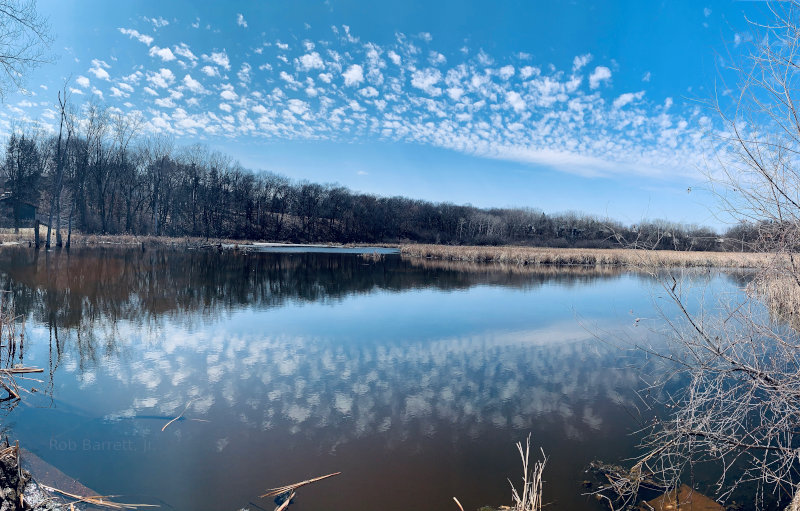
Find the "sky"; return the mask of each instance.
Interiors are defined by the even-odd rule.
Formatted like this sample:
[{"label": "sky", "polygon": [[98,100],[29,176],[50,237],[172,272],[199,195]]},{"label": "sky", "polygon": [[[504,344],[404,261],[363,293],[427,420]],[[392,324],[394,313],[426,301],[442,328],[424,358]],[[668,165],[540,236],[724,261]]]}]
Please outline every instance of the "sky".
[{"label": "sky", "polygon": [[588,0],[466,1],[251,1],[243,2],[40,0],[39,9],[52,25],[54,61],[30,73],[24,91],[6,96],[0,107],[0,136],[25,121],[53,126],[57,91],[66,85],[75,105],[93,102],[141,120],[140,136],[168,135],[179,145],[202,143],[228,154],[247,168],[277,172],[294,179],[345,185],[354,190],[388,196],[398,195],[486,207],[526,206],[550,213],[574,211],[633,223],[654,218],[721,227],[725,222],[706,184],[710,136],[718,120],[704,103],[712,97],[729,54],[738,52],[753,35],[748,20],[767,20],[767,4],[755,1],[602,1]]}]

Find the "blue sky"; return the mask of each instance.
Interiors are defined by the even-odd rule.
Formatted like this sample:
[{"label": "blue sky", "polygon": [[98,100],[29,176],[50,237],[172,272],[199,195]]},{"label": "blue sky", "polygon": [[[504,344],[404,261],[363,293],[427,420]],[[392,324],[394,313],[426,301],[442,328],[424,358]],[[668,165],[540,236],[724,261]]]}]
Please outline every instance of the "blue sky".
[{"label": "blue sky", "polygon": [[38,8],[51,20],[57,61],[34,71],[27,81],[27,93],[8,96],[0,107],[0,131],[24,120],[52,123],[57,90],[68,80],[74,104],[93,101],[141,120],[140,135],[169,134],[179,145],[201,142],[230,154],[248,168],[276,171],[297,179],[339,183],[360,191],[487,206],[527,206],[554,212],[574,210],[634,223],[646,217],[720,226],[712,196],[703,191],[705,160],[715,116],[698,101],[709,98],[725,54],[738,51],[751,35],[745,16],[763,20],[767,6],[761,2],[707,1],[396,1],[130,2],[42,0]]}]

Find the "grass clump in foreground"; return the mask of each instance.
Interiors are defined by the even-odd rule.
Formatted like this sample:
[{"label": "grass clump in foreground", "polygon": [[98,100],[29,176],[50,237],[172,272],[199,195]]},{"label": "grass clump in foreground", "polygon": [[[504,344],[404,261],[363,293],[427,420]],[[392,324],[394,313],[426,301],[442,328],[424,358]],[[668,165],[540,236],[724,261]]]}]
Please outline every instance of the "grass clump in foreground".
[{"label": "grass clump in foreground", "polygon": [[[512,507],[502,506],[496,509],[501,509],[515,511],[541,511],[543,504],[542,498],[543,490],[543,472],[548,458],[541,449],[542,459],[530,465],[530,435],[529,433],[524,449],[521,441],[516,444],[523,466],[523,472],[522,485],[519,492],[509,478],[509,483],[511,487],[513,503]],[[456,497],[452,497],[460,511],[464,511],[464,507]],[[495,511],[493,507],[485,506],[478,511]]]},{"label": "grass clump in foreground", "polygon": [[668,267],[714,267],[737,268],[762,268],[772,264],[776,254],[735,252],[697,252],[660,250],[614,249],[550,248],[509,246],[456,246],[421,244],[410,244],[400,246],[401,254],[409,257],[456,261],[500,263],[522,265],[552,265],[619,266],[649,268]]}]

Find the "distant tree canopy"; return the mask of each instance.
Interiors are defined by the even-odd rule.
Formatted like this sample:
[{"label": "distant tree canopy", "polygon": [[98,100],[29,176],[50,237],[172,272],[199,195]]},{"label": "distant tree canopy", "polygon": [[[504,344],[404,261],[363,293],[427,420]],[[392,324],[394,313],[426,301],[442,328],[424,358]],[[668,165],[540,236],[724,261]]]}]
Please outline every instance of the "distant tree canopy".
[{"label": "distant tree canopy", "polygon": [[85,233],[188,236],[304,242],[416,242],[458,244],[515,244],[560,247],[614,247],[635,245],[649,248],[687,250],[747,249],[744,242],[754,235],[743,226],[737,226],[736,237],[740,244],[721,244],[718,234],[707,228],[655,221],[632,226],[573,213],[552,215],[530,208],[481,208],[400,197],[383,197],[355,192],[339,185],[292,181],[274,173],[249,171],[227,156],[198,145],[175,149],[171,140],[164,138],[135,138],[136,120],[112,114],[96,105],[84,109],[80,115],[62,105],[62,127],[56,135],[46,136],[35,130],[17,131],[8,137],[1,166],[5,179],[5,195],[38,205],[38,216],[56,229],[68,226]]}]

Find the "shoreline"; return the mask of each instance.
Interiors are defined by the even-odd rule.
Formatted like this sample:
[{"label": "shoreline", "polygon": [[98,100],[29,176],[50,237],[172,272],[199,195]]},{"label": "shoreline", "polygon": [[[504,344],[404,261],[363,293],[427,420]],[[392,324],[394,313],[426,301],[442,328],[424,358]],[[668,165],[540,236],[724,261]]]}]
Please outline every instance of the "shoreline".
[{"label": "shoreline", "polygon": [[[642,268],[711,268],[760,269],[774,264],[776,256],[772,254],[748,252],[719,252],[654,250],[615,248],[560,248],[517,246],[482,246],[399,243],[338,243],[328,242],[306,243],[239,239],[165,236],[105,235],[72,233],[72,246],[139,246],[143,248],[165,248],[237,250],[282,249],[341,249],[356,248],[397,249],[402,257],[421,259],[482,264],[502,264],[516,266],[562,266]],[[0,231],[0,246],[32,246],[34,241],[32,229],[23,229],[17,234]],[[53,245],[49,249],[59,249]],[[44,249],[43,239],[40,248]]]}]

